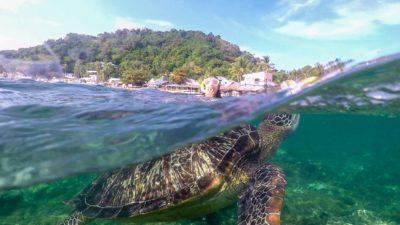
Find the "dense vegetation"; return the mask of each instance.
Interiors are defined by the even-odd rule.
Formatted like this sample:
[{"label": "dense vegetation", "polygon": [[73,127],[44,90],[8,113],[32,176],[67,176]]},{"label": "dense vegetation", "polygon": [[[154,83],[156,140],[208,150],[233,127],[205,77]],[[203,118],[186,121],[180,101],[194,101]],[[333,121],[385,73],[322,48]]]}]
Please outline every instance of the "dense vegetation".
[{"label": "dense vegetation", "polygon": [[268,57],[258,58],[245,51],[241,51],[238,46],[230,43],[218,36],[197,31],[185,31],[172,29],[166,32],[154,31],[147,29],[137,29],[129,30],[125,29],[110,33],[104,33],[94,36],[75,34],[67,34],[65,38],[47,41],[42,45],[34,47],[20,49],[16,51],[4,51],[0,52],[6,59],[20,59],[32,61],[54,60],[54,54],[58,57],[57,61],[61,65],[63,73],[74,73],[76,77],[86,76],[86,70],[96,70],[101,80],[106,80],[111,77],[121,77],[125,83],[143,84],[147,80],[166,74],[172,82],[180,83],[187,78],[200,80],[205,77],[213,75],[226,77],[238,81],[243,74],[267,69],[276,73],[276,81],[281,81],[289,78],[294,79],[312,75],[321,75],[325,68],[319,64],[313,67],[307,66],[302,69],[289,72],[276,70]]}]

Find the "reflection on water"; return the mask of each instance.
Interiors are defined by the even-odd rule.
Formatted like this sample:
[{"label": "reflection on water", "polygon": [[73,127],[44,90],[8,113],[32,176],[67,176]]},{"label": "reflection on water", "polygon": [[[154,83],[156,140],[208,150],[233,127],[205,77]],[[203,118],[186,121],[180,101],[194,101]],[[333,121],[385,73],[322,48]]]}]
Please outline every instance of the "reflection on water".
[{"label": "reflection on water", "polygon": [[[282,215],[284,224],[379,224],[393,225],[400,224],[400,166],[398,162],[400,155],[400,144],[398,137],[400,130],[400,118],[375,117],[370,116],[330,115],[303,115],[298,130],[284,142],[273,161],[284,169],[288,182],[284,209]],[[46,184],[41,184],[25,189],[6,191],[2,191],[0,195],[0,224],[54,224],[66,217],[72,209],[62,202],[70,199],[94,179],[95,175],[83,175],[67,178]],[[236,218],[235,205],[216,214],[218,224],[232,225],[236,224]],[[162,224],[187,224],[206,225],[203,219],[198,220],[167,223]],[[119,224],[115,221],[98,220],[91,224]]]}]

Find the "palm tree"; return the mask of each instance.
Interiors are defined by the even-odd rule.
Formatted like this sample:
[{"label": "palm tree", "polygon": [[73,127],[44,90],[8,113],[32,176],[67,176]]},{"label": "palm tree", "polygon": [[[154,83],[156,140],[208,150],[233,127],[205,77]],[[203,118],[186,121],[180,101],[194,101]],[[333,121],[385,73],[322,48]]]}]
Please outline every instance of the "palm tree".
[{"label": "palm tree", "polygon": [[249,59],[246,58],[242,56],[240,57],[238,57],[232,65],[232,66],[230,69],[231,73],[235,76],[236,80],[240,82],[243,75],[249,71],[249,67],[250,63]]}]

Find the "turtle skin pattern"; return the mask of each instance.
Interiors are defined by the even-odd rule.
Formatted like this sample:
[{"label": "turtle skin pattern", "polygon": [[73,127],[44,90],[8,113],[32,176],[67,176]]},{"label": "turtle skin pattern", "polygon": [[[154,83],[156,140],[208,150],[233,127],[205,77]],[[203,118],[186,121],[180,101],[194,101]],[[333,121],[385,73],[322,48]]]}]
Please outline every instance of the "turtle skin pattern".
[{"label": "turtle skin pattern", "polygon": [[284,196],[286,183],[285,176],[279,167],[271,164],[264,164],[256,170],[250,179],[247,185],[239,196],[238,207],[238,225],[280,225],[280,213]]},{"label": "turtle skin pattern", "polygon": [[[75,206],[76,212],[80,212],[86,219],[99,218],[130,218],[165,209],[206,192],[216,178],[229,176],[235,163],[245,155],[257,149],[259,145],[259,135],[254,127],[247,125],[235,128],[218,136],[212,137],[200,143],[190,145],[156,159],[140,164],[115,170],[104,174],[97,179],[70,202]],[[67,217],[66,221],[75,220]],[[63,225],[71,224],[65,221]]]},{"label": "turtle skin pattern", "polygon": [[[75,225],[82,224],[96,218],[136,218],[148,215],[154,220],[154,215],[159,216],[161,211],[164,220],[166,211],[174,213],[184,211],[186,206],[192,207],[193,200],[197,199],[205,194],[212,194],[213,198],[200,203],[214,211],[212,207],[222,199],[230,199],[229,195],[234,195],[235,201],[239,198],[238,205],[238,225],[280,225],[280,213],[283,202],[286,182],[283,172],[276,166],[265,163],[276,151],[282,140],[297,127],[299,116],[285,113],[267,114],[258,128],[248,125],[237,127],[224,133],[201,142],[177,149],[169,154],[147,162],[118,169],[102,175],[91,184],[75,199],[71,201],[75,207],[74,213],[64,221],[61,225]],[[180,211],[181,204],[190,200]],[[187,215],[198,211],[186,211]],[[212,192],[216,187],[219,191],[218,193]],[[170,214],[167,219],[171,216],[176,219],[175,214]]]},{"label": "turtle skin pattern", "polygon": [[79,212],[75,212],[62,222],[60,225],[76,225],[83,224],[84,220],[85,222],[85,217]]}]

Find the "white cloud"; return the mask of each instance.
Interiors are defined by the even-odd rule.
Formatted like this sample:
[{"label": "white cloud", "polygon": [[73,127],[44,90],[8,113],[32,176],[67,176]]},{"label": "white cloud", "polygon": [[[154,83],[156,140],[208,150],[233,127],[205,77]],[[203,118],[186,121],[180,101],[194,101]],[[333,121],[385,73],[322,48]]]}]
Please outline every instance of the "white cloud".
[{"label": "white cloud", "polygon": [[301,10],[311,6],[314,6],[319,4],[320,0],[284,0],[286,1],[281,1],[281,5],[284,5],[288,7],[287,9],[285,6],[285,10],[283,14],[283,15],[278,17],[278,21],[283,21]]},{"label": "white cloud", "polygon": [[118,17],[115,19],[114,30],[123,29],[140,29],[145,27],[145,26],[135,21],[128,17]]},{"label": "white cloud", "polygon": [[17,13],[21,8],[26,6],[37,2],[37,0],[4,0],[0,1],[0,11],[10,12],[15,13]]},{"label": "white cloud", "polygon": [[168,21],[163,20],[149,19],[144,20],[139,22],[131,18],[127,17],[118,17],[115,19],[114,30],[122,29],[126,28],[127,29],[140,29],[147,28],[155,30],[168,30],[174,27],[174,26],[175,25]]},{"label": "white cloud", "polygon": [[392,3],[383,3],[375,5],[363,10],[357,10],[357,5],[348,3],[334,7],[333,10],[338,16],[337,18],[309,23],[302,21],[290,21],[275,30],[276,32],[287,35],[310,39],[329,39],[333,40],[344,39],[350,39],[372,34],[378,29],[380,25],[400,25],[400,2]]},{"label": "white cloud", "polygon": [[146,24],[155,26],[156,27],[163,29],[170,29],[174,27],[174,26],[171,22],[163,20],[159,20],[149,19],[145,21]]}]

